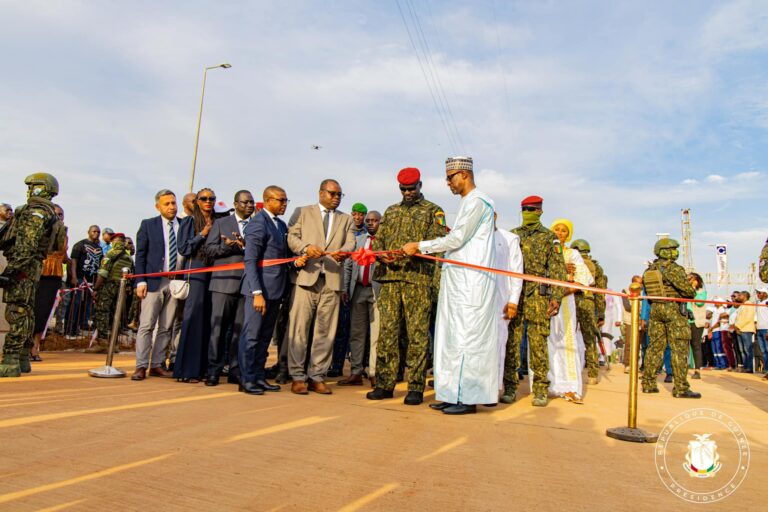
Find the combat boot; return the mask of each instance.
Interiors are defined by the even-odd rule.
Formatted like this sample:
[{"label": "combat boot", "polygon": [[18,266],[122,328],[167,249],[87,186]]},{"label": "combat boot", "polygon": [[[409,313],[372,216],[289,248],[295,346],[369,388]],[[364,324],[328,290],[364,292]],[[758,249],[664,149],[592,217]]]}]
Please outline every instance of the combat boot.
[{"label": "combat boot", "polygon": [[21,373],[31,373],[32,369],[31,364],[29,352],[30,351],[29,347],[24,347],[21,351],[19,355],[19,365]]},{"label": "combat boot", "polygon": [[548,399],[546,395],[540,394],[536,394],[532,400],[532,405],[538,407],[546,407],[548,403]]},{"label": "combat boot", "polygon": [[697,392],[694,392],[689,389],[683,392],[673,392],[673,397],[678,398],[688,398],[697,399],[701,398],[701,394]]},{"label": "combat boot", "polygon": [[4,354],[3,356],[2,363],[0,363],[0,378],[5,377],[20,377],[21,375],[20,367],[19,362],[19,354]]},{"label": "combat boot", "polygon": [[506,404],[513,404],[516,400],[516,390],[505,386],[503,395],[499,399],[500,402]]}]

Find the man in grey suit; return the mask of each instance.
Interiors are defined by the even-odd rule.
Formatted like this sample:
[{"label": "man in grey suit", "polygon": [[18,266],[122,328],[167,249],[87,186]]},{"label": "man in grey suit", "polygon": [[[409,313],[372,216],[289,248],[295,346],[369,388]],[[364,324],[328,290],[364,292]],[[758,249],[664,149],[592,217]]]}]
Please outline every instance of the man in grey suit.
[{"label": "man in grey suit", "polygon": [[[338,323],[340,297],[343,287],[343,269],[341,264],[346,258],[345,252],[351,252],[355,246],[354,221],[350,215],[337,211],[343,195],[339,182],[331,179],[321,181],[318,204],[301,207],[295,217],[296,221],[288,230],[288,244],[292,253],[311,258],[297,275],[289,317],[288,369],[293,382],[291,392],[298,394],[307,394],[309,390],[321,394],[330,394],[331,390],[323,382],[331,362],[333,343]],[[309,367],[306,372],[304,365],[306,357],[309,331],[314,315],[315,321]]]},{"label": "man in grey suit", "polygon": [[[368,374],[373,388],[375,384],[376,350],[379,327],[379,315],[376,302],[378,297],[381,285],[372,279],[376,263],[362,266],[348,258],[344,265],[344,291],[342,295],[342,301],[350,303],[351,326],[350,330],[351,372],[349,378],[339,381],[337,385],[363,385],[362,375],[365,366],[364,357],[367,336],[370,328],[370,355],[368,363]],[[381,220],[381,213],[372,210],[367,213],[365,219],[366,232],[357,236],[355,250],[362,248],[370,250]]]},{"label": "man in grey suit", "polygon": [[[205,383],[208,387],[218,385],[225,364],[229,364],[228,383],[239,383],[238,366],[238,344],[244,316],[244,301],[240,288],[243,269],[212,272],[209,287],[211,294],[211,330],[208,351],[208,369]],[[244,231],[255,209],[255,202],[251,193],[245,189],[236,193],[234,199],[235,212],[231,215],[217,219],[214,223],[206,239],[205,251],[215,267],[242,262],[244,258]],[[230,343],[226,344],[228,334],[231,334]],[[227,354],[228,360],[224,361]]]}]

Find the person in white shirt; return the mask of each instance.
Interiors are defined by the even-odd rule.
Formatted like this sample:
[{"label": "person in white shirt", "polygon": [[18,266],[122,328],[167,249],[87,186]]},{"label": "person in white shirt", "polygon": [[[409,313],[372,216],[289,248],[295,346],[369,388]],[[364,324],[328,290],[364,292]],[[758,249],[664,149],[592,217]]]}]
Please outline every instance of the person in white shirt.
[{"label": "person in white shirt", "polygon": [[[763,372],[768,376],[768,342],[767,338],[768,332],[768,307],[761,307],[759,306],[755,308],[756,310],[756,325],[757,329],[756,333],[758,345],[763,358]],[[759,304],[768,305],[768,287],[757,288],[757,303]]]}]

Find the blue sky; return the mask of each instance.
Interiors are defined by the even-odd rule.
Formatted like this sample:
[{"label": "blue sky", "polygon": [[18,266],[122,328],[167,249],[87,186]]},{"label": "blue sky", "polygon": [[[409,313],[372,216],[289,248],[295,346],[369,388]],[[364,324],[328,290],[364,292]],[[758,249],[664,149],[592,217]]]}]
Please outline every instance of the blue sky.
[{"label": "blue sky", "polygon": [[395,172],[406,165],[422,169],[426,195],[452,213],[458,203],[442,182],[444,158],[458,151],[475,157],[478,185],[496,200],[502,227],[518,225],[519,200],[532,193],[545,197],[544,223],[561,216],[574,220],[576,237],[588,239],[617,289],[650,258],[657,231],[680,235],[680,208],[692,208],[695,264],[702,273],[715,271],[713,243],[728,243],[731,272],[745,272],[768,235],[763,204],[768,177],[768,6],[763,2],[471,2],[399,0],[407,21],[410,4],[418,15],[462,143],[451,145],[434,105],[395,1],[297,2],[52,2],[4,1],[0,27],[0,53],[5,70],[0,85],[0,200],[18,205],[24,198],[23,177],[34,170],[48,170],[59,178],[72,239],[80,239],[91,222],[134,234],[141,218],[154,215],[152,195],[161,188],[187,191],[203,67],[231,61],[233,68],[209,71],[195,187],[209,186],[227,201],[241,187],[258,193],[270,183],[285,186],[294,206],[314,202],[320,179],[337,177],[347,194],[342,209],[359,200],[381,211],[398,198]]}]

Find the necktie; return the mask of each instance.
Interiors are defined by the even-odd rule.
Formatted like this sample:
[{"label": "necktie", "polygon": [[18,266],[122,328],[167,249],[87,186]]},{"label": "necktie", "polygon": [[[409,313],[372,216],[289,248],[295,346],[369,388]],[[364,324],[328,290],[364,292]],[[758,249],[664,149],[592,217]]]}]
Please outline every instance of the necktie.
[{"label": "necktie", "polygon": [[177,246],[176,235],[173,228],[173,221],[168,221],[169,230],[168,235],[169,245],[168,250],[169,254],[168,271],[175,271],[177,262]]},{"label": "necktie", "polygon": [[[369,264],[364,267],[363,271],[362,280],[362,285],[367,287],[370,283],[370,273],[372,264]],[[372,246],[372,243],[375,238],[374,236],[369,236],[369,242],[366,244],[368,249]]]},{"label": "necktie", "polygon": [[329,217],[332,211],[325,209],[323,211],[324,216],[323,217],[323,224],[324,234],[327,240],[328,233],[329,223]]},{"label": "necktie", "polygon": [[239,222],[241,226],[241,227],[240,231],[242,236],[244,234],[244,230],[247,224],[248,224],[248,220],[240,220]]}]

